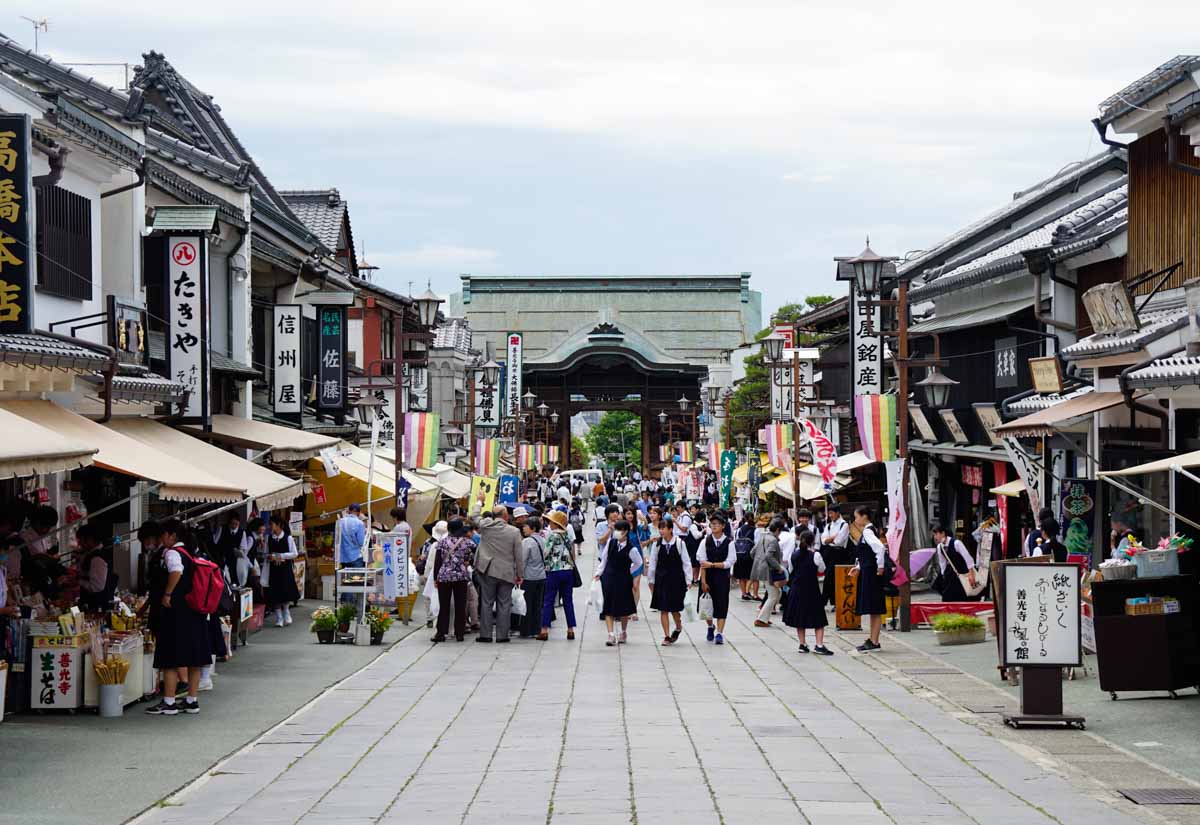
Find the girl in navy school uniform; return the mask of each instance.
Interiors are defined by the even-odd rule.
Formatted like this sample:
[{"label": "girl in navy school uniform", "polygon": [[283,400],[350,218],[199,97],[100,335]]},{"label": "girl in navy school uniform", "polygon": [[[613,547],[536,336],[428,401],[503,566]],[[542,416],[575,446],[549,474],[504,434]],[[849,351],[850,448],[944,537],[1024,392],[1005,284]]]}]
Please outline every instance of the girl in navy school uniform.
[{"label": "girl in navy school uniform", "polygon": [[810,652],[806,638],[806,631],[813,628],[815,637],[815,646],[812,651],[819,655],[834,655],[824,644],[824,634],[827,623],[820,577],[826,573],[825,563],[820,553],[814,550],[814,535],[811,531],[805,530],[798,534],[795,548],[791,556],[788,600],[783,612],[784,625],[795,628],[801,654]]}]

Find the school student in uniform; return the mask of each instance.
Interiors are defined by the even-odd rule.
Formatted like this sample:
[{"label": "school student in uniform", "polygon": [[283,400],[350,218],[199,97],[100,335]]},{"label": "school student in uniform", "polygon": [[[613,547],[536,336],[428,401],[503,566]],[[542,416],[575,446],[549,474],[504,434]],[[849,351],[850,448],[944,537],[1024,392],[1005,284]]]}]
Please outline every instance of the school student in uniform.
[{"label": "school student in uniform", "polygon": [[807,642],[806,631],[813,628],[815,637],[815,646],[811,651],[819,655],[829,656],[834,654],[824,644],[824,631],[827,621],[820,581],[820,577],[826,573],[826,566],[820,552],[814,550],[814,534],[806,529],[797,534],[795,550],[791,553],[788,600],[783,612],[784,625],[795,628],[801,654],[810,652]]},{"label": "school student in uniform", "polygon": [[[692,583],[691,560],[685,543],[674,535],[672,519],[668,516],[658,521],[659,536],[650,546],[647,564],[647,579],[651,594],[651,608],[660,612],[660,619],[664,634],[662,645],[669,646],[676,642],[682,630],[682,613],[687,592]],[[670,621],[673,617],[676,630],[670,631]]]},{"label": "school student in uniform", "polygon": [[827,523],[821,532],[819,549],[830,568],[830,573],[825,578],[823,590],[827,604],[835,606],[836,600],[834,568],[839,565],[848,565],[854,562],[854,551],[849,542],[849,525],[842,517],[840,506],[837,502],[832,502],[826,506]]},{"label": "school student in uniform", "polygon": [[881,648],[879,641],[883,616],[886,612],[886,600],[883,592],[886,548],[876,535],[872,523],[872,511],[867,506],[858,506],[854,512],[854,524],[862,533],[855,547],[856,563],[851,575],[857,578],[856,614],[869,616],[869,638],[856,648],[861,652],[870,652]]},{"label": "school student in uniform", "polygon": [[294,538],[285,531],[285,523],[282,516],[272,515],[270,519],[270,534],[266,541],[266,563],[263,567],[263,583],[266,601],[269,609],[273,609],[275,613],[275,627],[282,627],[292,624],[289,605],[299,600],[300,596],[294,574],[293,561],[298,554]]},{"label": "school student in uniform", "polygon": [[709,520],[710,534],[700,542],[697,559],[700,569],[701,591],[709,594],[713,602],[713,618],[707,621],[708,627],[706,640],[720,645],[724,645],[724,632],[729,606],[730,584],[732,569],[736,563],[736,551],[732,539],[726,532],[728,521],[724,514],[718,511],[713,514]]},{"label": "school student in uniform", "polygon": [[[642,555],[629,537],[631,526],[627,521],[619,520],[612,525],[612,536],[603,550],[593,577],[600,581],[603,595],[602,616],[605,620],[608,631],[606,646],[626,643],[628,618],[637,610],[634,594],[634,572],[643,566]],[[619,620],[621,629],[619,637],[614,636],[614,620]]]},{"label": "school student in uniform", "polygon": [[958,576],[974,573],[974,562],[962,541],[950,536],[945,527],[940,524],[935,524],[930,528],[937,547],[935,551],[938,561],[942,602],[978,601],[983,593],[972,596],[967,595]]}]

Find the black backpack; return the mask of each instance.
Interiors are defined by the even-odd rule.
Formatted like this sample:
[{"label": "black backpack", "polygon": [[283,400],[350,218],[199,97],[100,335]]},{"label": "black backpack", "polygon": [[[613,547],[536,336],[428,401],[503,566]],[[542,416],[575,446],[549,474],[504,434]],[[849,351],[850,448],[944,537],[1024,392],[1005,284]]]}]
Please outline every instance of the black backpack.
[{"label": "black backpack", "polygon": [[752,552],[754,545],[754,541],[753,537],[755,528],[753,524],[747,523],[740,526],[735,541],[735,552],[739,557]]}]

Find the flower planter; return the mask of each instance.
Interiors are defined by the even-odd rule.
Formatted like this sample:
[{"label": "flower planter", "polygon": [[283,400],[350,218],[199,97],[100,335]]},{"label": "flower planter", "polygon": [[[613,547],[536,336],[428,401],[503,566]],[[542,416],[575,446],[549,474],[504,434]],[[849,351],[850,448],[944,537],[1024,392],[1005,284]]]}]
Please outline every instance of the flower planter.
[{"label": "flower planter", "polygon": [[939,645],[956,645],[980,643],[986,640],[987,626],[960,630],[942,631],[935,630],[934,634]]},{"label": "flower planter", "polygon": [[334,640],[334,630],[318,630],[316,633],[319,644],[332,644]]},{"label": "flower planter", "polygon": [[337,629],[339,633],[348,633],[350,628],[350,623],[343,623],[339,624]]},{"label": "flower planter", "polygon": [[383,640],[383,631],[377,633],[373,631],[370,635],[370,645],[381,645]]}]

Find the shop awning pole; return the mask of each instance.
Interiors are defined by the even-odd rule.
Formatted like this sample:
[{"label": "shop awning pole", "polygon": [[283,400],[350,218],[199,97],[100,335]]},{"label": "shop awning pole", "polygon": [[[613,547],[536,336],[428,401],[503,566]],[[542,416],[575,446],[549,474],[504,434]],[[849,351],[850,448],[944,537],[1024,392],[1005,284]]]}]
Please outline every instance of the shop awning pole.
[{"label": "shop awning pole", "polygon": [[1136,499],[1139,503],[1148,505],[1200,531],[1200,525],[1195,522],[1160,504],[1149,496],[1114,480],[1109,476],[1099,476],[1106,482]]}]

